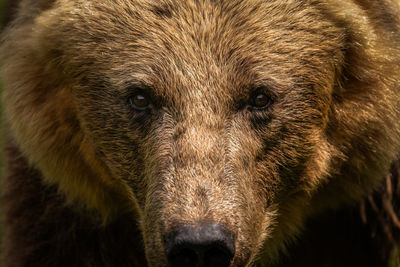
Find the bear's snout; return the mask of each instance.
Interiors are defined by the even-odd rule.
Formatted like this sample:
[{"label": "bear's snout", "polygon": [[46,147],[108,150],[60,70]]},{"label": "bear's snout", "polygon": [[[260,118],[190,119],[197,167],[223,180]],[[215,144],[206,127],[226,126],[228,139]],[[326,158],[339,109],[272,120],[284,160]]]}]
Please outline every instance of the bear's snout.
[{"label": "bear's snout", "polygon": [[165,239],[165,246],[169,264],[171,267],[188,266],[207,266],[224,267],[229,265],[235,254],[235,238],[233,234],[217,223],[203,223],[201,224],[180,226],[170,233],[169,233]]}]

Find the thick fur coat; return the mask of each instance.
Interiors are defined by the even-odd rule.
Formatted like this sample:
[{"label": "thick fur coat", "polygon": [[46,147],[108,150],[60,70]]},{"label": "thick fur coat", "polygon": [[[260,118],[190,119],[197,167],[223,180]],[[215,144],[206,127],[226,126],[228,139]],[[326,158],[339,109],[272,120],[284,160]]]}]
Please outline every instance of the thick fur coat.
[{"label": "thick fur coat", "polygon": [[400,91],[400,5],[397,0],[184,0],[21,0],[3,34],[1,49],[4,119],[4,142],[6,162],[3,184],[2,210],[4,223],[3,266],[169,266],[168,237],[177,229],[211,222],[227,229],[234,241],[234,254],[229,266],[386,266],[399,242],[399,211]]}]

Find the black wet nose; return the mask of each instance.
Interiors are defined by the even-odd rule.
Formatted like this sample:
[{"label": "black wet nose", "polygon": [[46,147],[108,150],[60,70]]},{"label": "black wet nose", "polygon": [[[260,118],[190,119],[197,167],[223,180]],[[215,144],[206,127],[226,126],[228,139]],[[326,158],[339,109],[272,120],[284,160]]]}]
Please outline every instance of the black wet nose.
[{"label": "black wet nose", "polygon": [[218,224],[213,223],[211,224],[202,224],[190,226],[184,226],[177,229],[165,238],[165,244],[168,261],[171,267],[225,267],[229,266],[235,252],[235,240],[234,235]]}]

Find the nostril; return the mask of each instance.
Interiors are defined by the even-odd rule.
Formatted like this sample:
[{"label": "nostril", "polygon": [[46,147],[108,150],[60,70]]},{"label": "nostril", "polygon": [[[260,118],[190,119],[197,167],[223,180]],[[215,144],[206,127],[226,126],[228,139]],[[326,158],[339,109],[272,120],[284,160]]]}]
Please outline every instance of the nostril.
[{"label": "nostril", "polygon": [[171,266],[176,267],[178,267],[197,266],[198,261],[198,257],[197,253],[193,249],[187,248],[174,249],[174,251],[171,251],[170,256],[169,254],[168,260]]},{"label": "nostril", "polygon": [[174,232],[169,234],[165,240],[165,246],[169,264],[172,267],[188,266],[205,267],[226,267],[230,265],[230,263],[234,256],[235,250],[234,244],[235,240],[234,235],[218,224],[202,224],[178,227]]},{"label": "nostril", "polygon": [[204,256],[204,260],[205,266],[210,267],[212,267],[229,266],[230,262],[234,255],[225,249],[215,246],[214,246],[205,251]]}]

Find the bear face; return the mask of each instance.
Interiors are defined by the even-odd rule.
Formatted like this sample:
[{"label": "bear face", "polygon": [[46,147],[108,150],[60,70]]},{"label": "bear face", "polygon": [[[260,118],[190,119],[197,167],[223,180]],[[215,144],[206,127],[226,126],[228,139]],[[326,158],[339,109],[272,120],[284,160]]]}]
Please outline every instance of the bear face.
[{"label": "bear face", "polygon": [[104,224],[125,213],[134,213],[142,231],[149,266],[163,266],[177,257],[190,258],[190,253],[175,250],[177,235],[189,226],[191,231],[204,236],[203,225],[223,236],[218,240],[225,248],[216,252],[223,261],[233,256],[231,266],[244,266],[258,261],[268,264],[276,260],[278,252],[297,235],[306,218],[329,207],[360,198],[377,183],[397,154],[399,146],[398,93],[394,89],[397,59],[377,39],[389,42],[389,38],[373,36],[375,28],[370,22],[356,20],[366,16],[356,4],[348,1],[341,10],[329,1],[227,1],[72,1],[60,0],[45,8],[29,24],[20,17],[9,31],[3,50],[4,60],[13,64],[4,65],[5,81],[4,103],[9,124],[19,146],[30,162],[42,172],[44,181],[56,185],[70,203],[99,211]]}]

